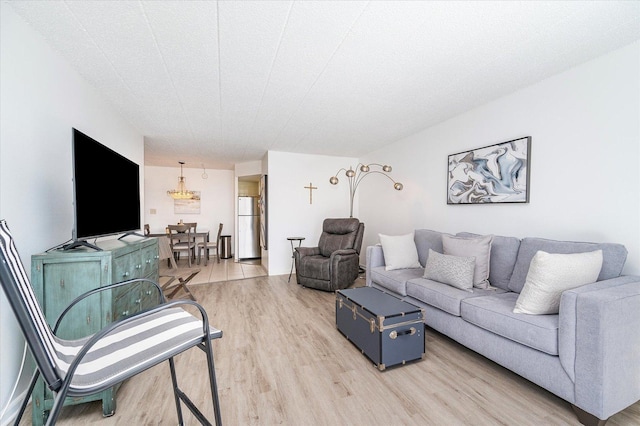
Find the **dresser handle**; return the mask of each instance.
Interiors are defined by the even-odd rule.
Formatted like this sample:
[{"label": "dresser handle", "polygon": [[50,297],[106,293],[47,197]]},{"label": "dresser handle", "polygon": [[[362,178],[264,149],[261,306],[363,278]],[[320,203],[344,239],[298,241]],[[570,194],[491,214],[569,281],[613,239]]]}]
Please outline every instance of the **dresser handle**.
[{"label": "dresser handle", "polygon": [[141,299],[138,299],[134,302],[139,305],[140,303],[141,305]]},{"label": "dresser handle", "polygon": [[87,316],[87,324],[90,324],[91,322],[91,317],[89,316]]},{"label": "dresser handle", "polygon": [[65,284],[64,279],[61,279],[60,282],[60,287],[64,288],[65,286]]},{"label": "dresser handle", "polygon": [[123,272],[123,277],[128,277],[129,276],[129,272],[128,271],[124,273]]},{"label": "dresser handle", "polygon": [[129,315],[129,311],[127,310],[128,311],[123,311],[122,314],[122,316],[126,316]]}]

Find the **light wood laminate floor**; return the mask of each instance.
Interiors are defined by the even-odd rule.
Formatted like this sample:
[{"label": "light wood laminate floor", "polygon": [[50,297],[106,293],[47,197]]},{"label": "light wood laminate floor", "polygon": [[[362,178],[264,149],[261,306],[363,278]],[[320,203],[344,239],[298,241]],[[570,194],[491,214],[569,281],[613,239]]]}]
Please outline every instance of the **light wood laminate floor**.
[{"label": "light wood laminate floor", "polygon": [[[381,372],[335,329],[335,294],[298,287],[294,277],[287,283],[288,275],[194,284],[190,289],[207,310],[212,324],[225,332],[222,338],[213,342],[223,422],[230,425],[579,425],[569,404],[548,392],[432,330],[426,329],[426,359]],[[117,393],[117,412],[113,417],[103,418],[100,402],[64,407],[59,425],[172,425],[177,423],[168,366],[165,362],[125,382]],[[212,415],[204,354],[194,349],[176,358],[178,380],[208,416]],[[640,425],[640,402],[609,419],[608,426]],[[30,408],[21,424],[30,425]],[[185,425],[196,423],[187,413]],[[355,286],[365,284],[360,277]]]},{"label": "light wood laminate floor", "polygon": [[[191,284],[197,284],[235,280],[250,278],[254,278],[267,275],[266,269],[260,265],[260,259],[235,262],[232,258],[228,259],[221,259],[219,264],[215,258],[211,258],[205,267],[203,260],[199,265],[195,261],[189,269],[187,261],[183,256],[177,262],[179,270],[198,269],[201,271],[191,280]],[[162,264],[160,269],[165,269],[168,265]]]}]

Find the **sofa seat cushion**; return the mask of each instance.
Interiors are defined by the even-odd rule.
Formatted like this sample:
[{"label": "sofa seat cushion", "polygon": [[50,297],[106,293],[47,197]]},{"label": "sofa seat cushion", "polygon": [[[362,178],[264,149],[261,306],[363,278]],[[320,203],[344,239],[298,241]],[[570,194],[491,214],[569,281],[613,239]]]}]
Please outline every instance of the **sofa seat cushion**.
[{"label": "sofa seat cushion", "polygon": [[484,329],[524,345],[551,355],[558,355],[558,333],[559,315],[529,315],[512,313],[519,294],[512,292],[488,296],[465,299],[461,303],[461,316],[464,320]]},{"label": "sofa seat cushion", "polygon": [[372,268],[370,273],[371,277],[371,281],[402,296],[407,296],[406,281],[419,277],[421,277],[424,273],[424,268],[410,268],[387,271],[384,266]]},{"label": "sofa seat cushion", "polygon": [[416,278],[407,281],[406,286],[407,295],[431,306],[435,307],[452,315],[461,316],[461,301],[471,298],[496,294],[496,292],[505,292],[501,289],[487,290],[474,288],[470,291],[459,289],[446,284],[424,278]]}]

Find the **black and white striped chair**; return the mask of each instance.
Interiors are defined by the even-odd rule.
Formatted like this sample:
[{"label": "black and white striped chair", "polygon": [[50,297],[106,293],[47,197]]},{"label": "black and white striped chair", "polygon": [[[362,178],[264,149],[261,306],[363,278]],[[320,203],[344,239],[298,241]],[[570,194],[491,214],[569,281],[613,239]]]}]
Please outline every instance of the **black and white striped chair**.
[{"label": "black and white striped chair", "polygon": [[[49,327],[33,291],[5,220],[0,220],[0,279],[2,287],[15,314],[37,366],[26,397],[14,425],[19,423],[39,374],[41,374],[48,387],[55,393],[55,401],[48,417],[47,425],[55,424],[66,397],[84,396],[100,392],[153,366],[168,360],[170,368],[179,425],[183,424],[181,401],[185,404],[202,424],[211,424],[178,386],[173,357],[189,349],[197,346],[205,352],[207,358],[215,421],[216,425],[221,425],[221,420],[211,340],[222,337],[222,331],[210,327],[205,309],[191,299],[166,302],[158,285],[149,281],[157,290],[159,304],[155,307],[110,324],[99,332],[80,340],[64,340],[55,335],[58,325],[67,312],[79,301],[89,295],[113,288],[147,280],[137,279],[98,288],[79,297],[63,311],[53,330]],[[201,319],[183,309],[184,304],[194,307],[199,311]]]}]

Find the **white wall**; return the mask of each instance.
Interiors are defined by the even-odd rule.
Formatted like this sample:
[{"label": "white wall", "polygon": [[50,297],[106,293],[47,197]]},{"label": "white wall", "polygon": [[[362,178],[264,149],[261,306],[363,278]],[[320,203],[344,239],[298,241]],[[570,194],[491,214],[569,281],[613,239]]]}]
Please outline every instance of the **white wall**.
[{"label": "white wall", "polygon": [[[377,191],[388,190],[381,185],[362,185],[360,189],[360,216],[370,231],[365,234],[364,246],[378,243],[377,233],[392,234],[408,232],[415,228],[426,228],[450,232],[468,231],[521,237],[530,236],[568,240],[623,243],[629,251],[624,274],[640,274],[640,112],[640,42],[630,45],[420,132],[365,157],[364,162],[384,161],[394,166],[393,176],[404,183],[405,189],[391,203],[380,202]],[[447,155],[514,139],[523,136],[532,136],[530,203],[514,205],[446,205]]]},{"label": "white wall", "polygon": [[[302,242],[303,246],[317,246],[322,229],[322,222],[327,217],[349,217],[349,203],[348,186],[343,179],[337,187],[330,184],[329,180],[339,169],[356,165],[358,161],[354,158],[299,154],[268,151],[268,228],[269,240],[268,245],[269,275],[289,274],[291,266],[291,245],[287,237],[298,236],[307,238]],[[311,183],[318,188],[312,191],[312,205],[309,201],[309,190],[304,188]],[[357,217],[356,210],[353,217]]]},{"label": "white wall", "polygon": [[[55,52],[3,1],[0,5],[0,218],[5,218],[11,229],[26,270],[30,272],[30,256],[62,243],[71,238],[73,223],[71,165],[72,127],[75,127],[137,163],[143,165],[143,138],[124,120]],[[25,373],[12,401],[8,400],[19,372],[23,346],[23,339],[3,292],[0,292],[0,411],[9,405],[7,411],[0,424],[6,424],[14,417],[25,388]],[[141,167],[141,183],[145,172]]]},{"label": "white wall", "polygon": [[144,183],[145,201],[144,222],[149,224],[152,233],[164,233],[167,225],[178,223],[181,219],[186,222],[198,222],[198,229],[209,229],[215,238],[219,223],[223,223],[223,234],[234,235],[234,171],[228,170],[206,169],[207,179],[202,178],[203,168],[183,168],[187,189],[201,192],[201,208],[199,214],[176,214],[174,208],[174,200],[167,194],[168,190],[177,188],[180,171],[180,167],[164,167],[146,166]]}]

